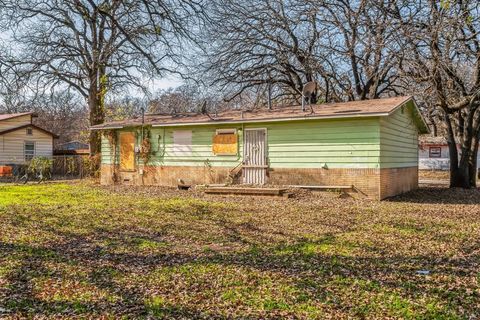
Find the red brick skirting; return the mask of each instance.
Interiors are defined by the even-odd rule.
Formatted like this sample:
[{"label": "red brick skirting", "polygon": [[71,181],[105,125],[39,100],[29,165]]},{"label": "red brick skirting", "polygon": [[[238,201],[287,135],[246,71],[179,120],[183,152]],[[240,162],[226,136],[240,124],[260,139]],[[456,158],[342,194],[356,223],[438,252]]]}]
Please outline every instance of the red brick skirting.
[{"label": "red brick skirting", "polygon": [[[321,168],[309,169],[276,168],[268,170],[268,184],[285,185],[352,186],[369,197],[377,199],[382,199],[418,188],[418,167],[409,167],[407,168],[373,169],[325,169]],[[117,170],[115,179],[116,183],[139,185],[155,185],[176,186],[180,183],[191,184],[203,184],[226,183],[230,168],[219,167],[163,166],[147,166],[142,169],[138,169],[134,172],[121,172]],[[114,182],[112,166],[108,165],[101,165],[101,183],[106,185]],[[139,173],[143,170],[143,174]]]}]

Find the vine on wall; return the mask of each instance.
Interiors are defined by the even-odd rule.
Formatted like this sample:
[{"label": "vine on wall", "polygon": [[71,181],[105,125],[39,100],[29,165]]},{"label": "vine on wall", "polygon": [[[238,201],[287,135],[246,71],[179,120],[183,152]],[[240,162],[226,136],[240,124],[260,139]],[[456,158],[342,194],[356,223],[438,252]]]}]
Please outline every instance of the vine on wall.
[{"label": "vine on wall", "polygon": [[103,134],[109,143],[110,149],[110,156],[112,160],[113,169],[112,178],[113,182],[117,182],[117,167],[116,163],[117,155],[117,148],[118,140],[117,135],[115,130],[105,130]]},{"label": "vine on wall", "polygon": [[151,151],[152,147],[151,142],[151,132],[149,128],[143,128],[142,137],[143,137],[141,142],[140,145],[139,155],[142,160],[144,165],[146,165],[149,161],[151,157]]}]

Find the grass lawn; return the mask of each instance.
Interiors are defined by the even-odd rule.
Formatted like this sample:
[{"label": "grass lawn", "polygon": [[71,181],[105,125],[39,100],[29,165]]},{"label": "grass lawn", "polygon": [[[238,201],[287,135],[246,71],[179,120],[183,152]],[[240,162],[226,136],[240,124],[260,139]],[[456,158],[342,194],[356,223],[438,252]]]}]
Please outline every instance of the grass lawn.
[{"label": "grass lawn", "polygon": [[[480,317],[480,190],[424,189],[384,202],[338,198],[331,194],[300,193],[293,199],[206,197],[199,193],[158,188],[101,187],[88,184],[42,184],[44,185],[0,186],[0,318],[183,318],[230,319],[301,318],[306,319],[379,318],[432,319],[475,319]],[[429,274],[418,274],[418,270],[428,270]]]}]

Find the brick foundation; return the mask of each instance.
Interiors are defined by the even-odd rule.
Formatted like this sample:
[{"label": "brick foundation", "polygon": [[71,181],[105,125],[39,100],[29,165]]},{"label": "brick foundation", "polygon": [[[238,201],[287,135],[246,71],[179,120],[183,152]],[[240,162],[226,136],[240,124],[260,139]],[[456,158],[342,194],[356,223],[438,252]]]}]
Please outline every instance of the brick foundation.
[{"label": "brick foundation", "polygon": [[[269,169],[267,180],[269,184],[278,185],[317,185],[326,186],[330,185],[341,186],[354,186],[358,190],[371,198],[382,199],[418,188],[418,167],[410,167],[408,168],[376,169],[297,169],[277,168]],[[132,172],[117,172],[116,183],[139,185],[154,185],[177,186],[180,180],[187,184],[206,184],[225,183],[229,172],[231,168],[215,167],[210,168],[206,167],[153,166],[145,166],[141,175],[139,170]],[[101,165],[101,184],[107,185],[113,183],[113,167],[109,165]]]},{"label": "brick foundation", "polygon": [[[116,183],[136,185],[152,185],[173,186],[177,186],[181,179],[182,183],[195,185],[200,184],[210,184],[225,183],[229,172],[231,168],[225,168],[191,167],[169,166],[147,166],[143,168],[143,174],[140,174],[140,168],[133,172],[124,172],[117,170],[116,175]],[[101,170],[101,184],[106,185],[113,184],[113,166],[109,165],[102,165]]]},{"label": "brick foundation", "polygon": [[382,199],[410,191],[418,188],[418,167],[408,167],[406,168],[400,168],[382,169],[380,175],[380,199]]}]

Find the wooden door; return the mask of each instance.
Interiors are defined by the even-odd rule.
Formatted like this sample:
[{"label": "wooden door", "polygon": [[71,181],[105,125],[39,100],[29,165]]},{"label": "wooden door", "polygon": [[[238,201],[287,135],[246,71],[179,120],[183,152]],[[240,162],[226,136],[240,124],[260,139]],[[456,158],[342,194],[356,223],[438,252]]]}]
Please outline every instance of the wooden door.
[{"label": "wooden door", "polygon": [[268,167],[267,163],[266,140],[266,129],[248,129],[244,131],[244,160],[242,168],[243,168],[243,182],[246,184],[266,184],[266,171]]},{"label": "wooden door", "polygon": [[135,171],[135,134],[132,132],[120,132],[120,171]]}]

